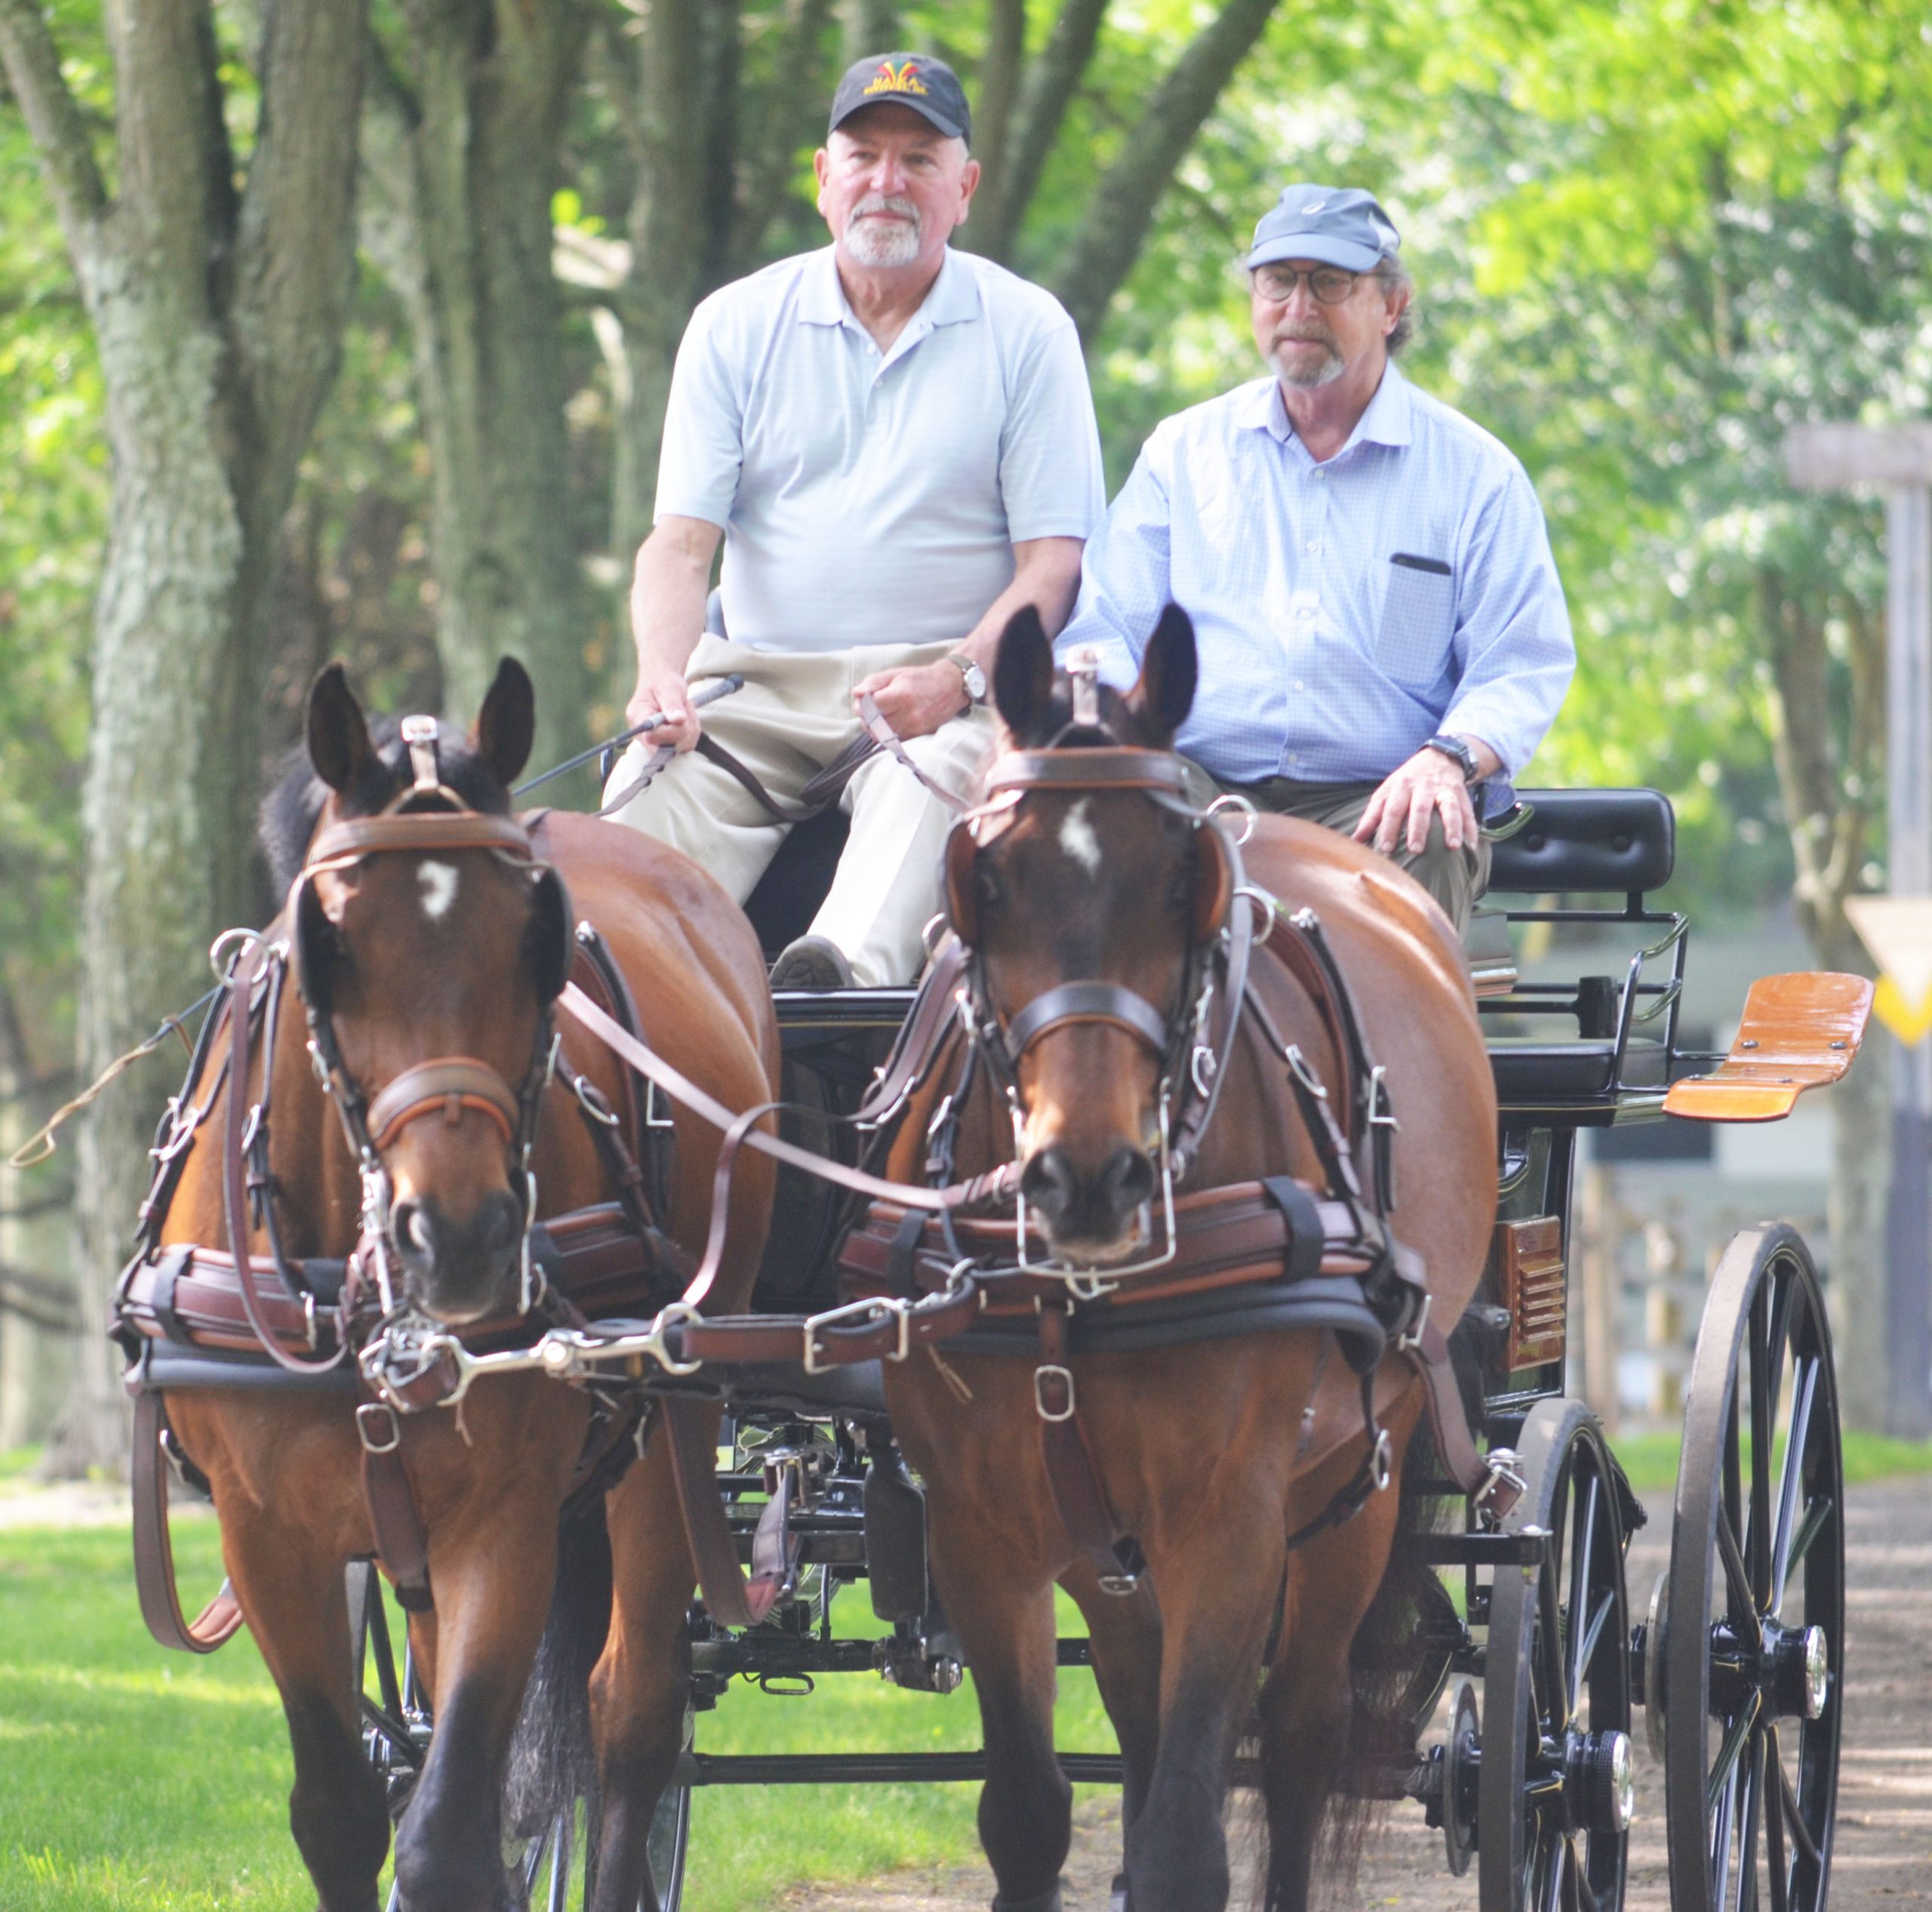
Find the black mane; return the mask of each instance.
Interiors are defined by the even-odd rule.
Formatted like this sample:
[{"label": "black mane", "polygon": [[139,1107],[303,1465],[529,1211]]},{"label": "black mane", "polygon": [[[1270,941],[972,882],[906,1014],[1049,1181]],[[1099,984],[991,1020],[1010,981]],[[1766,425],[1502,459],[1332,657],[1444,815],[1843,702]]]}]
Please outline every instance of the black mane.
[{"label": "black mane", "polygon": [[[260,807],[257,835],[277,896],[285,895],[301,867],[331,791],[312,769],[305,746],[297,745],[288,754]],[[338,809],[345,817],[376,814],[413,781],[408,748],[401,741],[398,720],[384,717],[371,721],[369,730],[377,751],[369,771],[354,789],[343,795]],[[438,762],[442,782],[477,811],[505,815],[511,810],[511,794],[497,780],[460,731],[445,723],[438,726]]]}]

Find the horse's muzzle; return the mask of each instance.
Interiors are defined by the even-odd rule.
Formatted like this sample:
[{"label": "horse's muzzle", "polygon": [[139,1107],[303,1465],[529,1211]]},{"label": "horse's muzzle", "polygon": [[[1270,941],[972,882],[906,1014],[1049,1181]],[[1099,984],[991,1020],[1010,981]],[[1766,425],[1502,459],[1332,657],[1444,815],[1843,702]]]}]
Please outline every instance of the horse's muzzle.
[{"label": "horse's muzzle", "polygon": [[407,1273],[411,1299],[423,1311],[440,1322],[457,1326],[515,1311],[518,1302],[522,1216],[517,1200],[506,1188],[487,1192],[460,1221],[429,1198],[398,1200],[390,1216],[392,1245]]},{"label": "horse's muzzle", "polygon": [[1021,1193],[1057,1254],[1088,1264],[1121,1259],[1140,1248],[1146,1234],[1140,1215],[1155,1193],[1157,1176],[1153,1163],[1145,1151],[1121,1143],[1095,1168],[1084,1167],[1057,1143],[1037,1150],[1029,1157],[1021,1176]]}]

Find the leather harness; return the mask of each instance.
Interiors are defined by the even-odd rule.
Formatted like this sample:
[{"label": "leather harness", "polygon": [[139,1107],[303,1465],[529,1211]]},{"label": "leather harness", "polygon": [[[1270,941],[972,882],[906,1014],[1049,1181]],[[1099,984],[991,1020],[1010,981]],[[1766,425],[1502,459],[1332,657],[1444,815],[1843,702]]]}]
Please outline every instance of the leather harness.
[{"label": "leather harness", "polygon": [[[1015,1353],[1037,1336],[1035,1391],[1047,1477],[1066,1530],[1112,1591],[1134,1591],[1139,1551],[1109,1508],[1078,1410],[1070,1356],[1281,1327],[1331,1329],[1361,1379],[1367,1452],[1355,1477],[1291,1544],[1351,1514],[1387,1478],[1388,1451],[1369,1391],[1379,1362],[1395,1357],[1422,1379],[1441,1459],[1486,1518],[1505,1516],[1521,1490],[1507,1451],[1476,1452],[1417,1258],[1389,1233],[1391,1112],[1384,1074],[1370,1059],[1346,985],[1312,911],[1289,916],[1243,878],[1237,842],[1214,816],[1187,805],[1184,768],[1168,753],[1106,746],[1016,752],[993,768],[986,803],[961,816],[947,849],[949,899],[958,933],[941,942],[897,1044],[855,1119],[881,1136],[949,1056],[961,1072],[934,1120],[927,1186],[900,1184],[827,1159],[768,1132],[771,1107],[726,1109],[643,1042],[622,976],[587,924],[574,933],[575,972],[555,1005],[624,1064],[628,1123],[557,1059],[549,1030],[520,1091],[469,1058],[442,1058],[407,1072],[366,1104],[342,1068],[325,1014],[304,994],[319,1068],[365,1170],[365,1231],[346,1263],[291,1262],[276,1237],[266,1147],[268,1096],[244,1116],[251,1029],[271,1048],[288,945],[258,937],[235,965],[223,1015],[232,1044],[203,1103],[190,1099],[211,1052],[213,1019],[163,1129],[137,1256],[121,1281],[115,1330],[132,1357],[158,1345],[266,1351],[295,1377],[322,1382],[359,1346],[365,1480],[380,1553],[410,1600],[427,1600],[423,1541],[399,1455],[399,1414],[457,1403],[479,1375],[536,1368],[629,1403],[628,1419],[595,1459],[631,1446],[647,1395],[658,1397],[706,1607],[727,1625],[762,1619],[789,1580],[782,1499],[766,1509],[746,1581],[719,1497],[703,1404],[724,1389],[691,1379],[702,1369],[794,1360],[811,1373],[942,1344]],[[1118,984],[1075,979],[1001,1019],[990,1003],[963,883],[980,844],[1031,792],[1128,789],[1186,820],[1198,849],[1196,933],[1179,1001],[1164,1012]],[[1039,1258],[1010,1162],[964,1182],[951,1179],[952,1134],[976,1068],[1013,1098],[1020,1056],[1051,1028],[1091,1019],[1121,1026],[1160,1059],[1167,1240],[1159,1256],[1130,1268],[1065,1268]],[[369,1167],[401,1125],[454,1107],[480,1107],[527,1159],[543,1085],[554,1071],[571,1087],[622,1199],[536,1227],[528,1198],[525,1307],[517,1318],[450,1333],[398,1307],[385,1280],[386,1203]],[[868,1204],[839,1258],[845,1303],[815,1315],[704,1315],[721,1261],[734,1163],[747,1145],[829,1182]],[[1319,1189],[1284,1178],[1174,1195],[1216,1107],[1231,1047],[1244,1016],[1281,1063],[1324,1173]],[[640,1080],[721,1130],[709,1240],[698,1265],[665,1236],[623,1131],[638,1136]],[[144,1615],[163,1643],[211,1651],[236,1624],[231,1600],[183,1622],[167,1551],[165,1410],[137,1357],[137,1555]],[[312,875],[389,850],[482,847],[537,868],[529,827],[441,804],[334,825],[318,838],[291,898],[291,921]],[[223,1179],[234,1256],[198,1247],[159,1250],[158,1237],[185,1149],[228,1077]],[[1348,1085],[1339,1111],[1315,1068],[1273,1026],[1248,975],[1257,944],[1293,975],[1315,1007]],[[247,1241],[249,1199],[267,1230],[281,1293],[257,1288]],[[644,1301],[648,1319],[616,1314]]]}]

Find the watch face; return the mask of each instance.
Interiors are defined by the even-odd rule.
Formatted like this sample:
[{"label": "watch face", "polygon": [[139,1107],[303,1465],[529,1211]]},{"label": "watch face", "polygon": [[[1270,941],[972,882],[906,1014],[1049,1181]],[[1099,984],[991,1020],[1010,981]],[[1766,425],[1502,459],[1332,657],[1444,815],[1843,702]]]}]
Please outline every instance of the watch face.
[{"label": "watch face", "polygon": [[964,681],[968,693],[976,703],[983,702],[987,692],[987,681],[982,669],[977,663],[968,662],[964,675]]}]

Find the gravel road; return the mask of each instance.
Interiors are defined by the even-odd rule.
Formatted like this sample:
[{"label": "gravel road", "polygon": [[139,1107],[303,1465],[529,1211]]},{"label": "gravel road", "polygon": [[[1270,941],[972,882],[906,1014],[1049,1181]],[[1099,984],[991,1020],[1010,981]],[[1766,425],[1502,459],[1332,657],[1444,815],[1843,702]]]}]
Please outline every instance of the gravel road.
[{"label": "gravel road", "polygon": [[[1847,1723],[1831,1898],[1832,1912],[1896,1912],[1908,1906],[1932,1906],[1932,1483],[1914,1479],[1853,1489],[1847,1499]],[[1354,1891],[1331,1892],[1331,1904],[1477,1912],[1475,1871],[1459,1880],[1447,1871],[1438,1836],[1425,1828],[1419,1808],[1399,1806],[1372,1838]],[[941,1873],[907,1873],[835,1892],[801,1892],[786,1900],[787,1912],[985,1912],[993,1892],[990,1873],[977,1867]],[[1110,1881],[1119,1861],[1118,1798],[1087,1790],[1077,1805],[1075,1837],[1066,1874],[1066,1912],[1108,1912]],[[1628,1912],[1669,1912],[1660,1770],[1651,1763],[1638,1732],[1639,1816],[1632,1831]],[[1650,1500],[1651,1521],[1632,1545],[1629,1576],[1632,1605],[1640,1613],[1669,1552],[1669,1504],[1660,1496]]]}]

